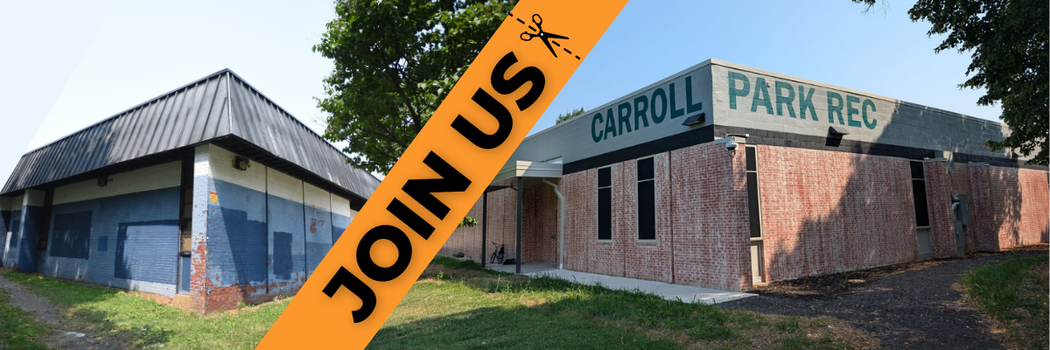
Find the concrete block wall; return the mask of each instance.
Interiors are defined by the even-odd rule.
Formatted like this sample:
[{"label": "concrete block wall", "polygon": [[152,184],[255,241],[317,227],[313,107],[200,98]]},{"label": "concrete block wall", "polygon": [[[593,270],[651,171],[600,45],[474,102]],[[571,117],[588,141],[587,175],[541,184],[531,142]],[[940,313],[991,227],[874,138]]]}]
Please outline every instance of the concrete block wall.
[{"label": "concrete block wall", "polygon": [[302,285],[355,215],[348,199],[337,196],[289,175],[254,162],[244,171],[233,167],[236,154],[215,145],[201,145],[196,148],[193,208],[193,253],[189,301],[183,302],[186,307],[206,313],[234,308],[240,303],[253,303],[269,300],[278,295],[293,295]]},{"label": "concrete block wall", "polygon": [[6,236],[4,244],[6,248],[4,255],[0,257],[3,261],[4,267],[16,267],[18,252],[19,231],[21,219],[21,212],[23,199],[22,196],[15,196],[9,198],[7,210],[2,211],[7,213],[5,232]]},{"label": "concrete block wall", "polygon": [[971,210],[973,217],[972,232],[978,249],[984,251],[998,251],[1004,249],[1048,241],[1048,232],[1050,228],[1048,188],[1046,171],[1033,169],[997,167],[979,163],[971,163],[968,168],[969,172],[971,199]]},{"label": "concrete block wall", "polygon": [[43,254],[39,271],[48,276],[174,297],[175,292],[178,239],[179,194],[181,162],[176,161],[121,173],[108,175],[108,185],[100,187],[95,179],[54,188],[47,253]]},{"label": "concrete block wall", "polygon": [[10,236],[8,227],[11,225],[12,204],[11,202],[12,198],[0,196],[0,266],[6,266],[6,257],[9,244],[8,240]]},{"label": "concrete block wall", "polygon": [[267,168],[253,162],[245,171],[233,167],[236,154],[212,145],[207,147],[208,157],[208,187],[206,203],[200,207],[207,208],[207,239],[206,270],[207,302],[205,312],[234,308],[239,301],[249,302],[265,300],[267,277],[267,215],[266,210]]},{"label": "concrete block wall", "polygon": [[18,253],[16,266],[18,271],[23,272],[32,272],[37,269],[40,255],[39,248],[39,239],[41,235],[43,210],[45,195],[44,191],[33,189],[24,190],[19,231]]},{"label": "concrete block wall", "polygon": [[357,212],[351,208],[349,200],[334,194],[331,194],[332,220],[332,239],[333,245],[339,238],[349,225],[352,219],[356,216]]}]

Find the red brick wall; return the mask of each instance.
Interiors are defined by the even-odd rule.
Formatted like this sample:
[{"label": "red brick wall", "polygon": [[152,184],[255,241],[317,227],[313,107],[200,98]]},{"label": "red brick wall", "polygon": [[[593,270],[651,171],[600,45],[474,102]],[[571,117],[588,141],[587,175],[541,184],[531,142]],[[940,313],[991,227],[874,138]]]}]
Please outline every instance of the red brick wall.
[{"label": "red brick wall", "polygon": [[558,216],[559,202],[553,187],[536,178],[528,178],[524,180],[522,227],[522,263],[557,263],[558,255]]},{"label": "red brick wall", "polygon": [[732,158],[722,144],[706,143],[672,151],[670,155],[672,206],[672,230],[674,238],[673,271],[674,283],[731,290],[748,290],[752,288],[751,281],[747,197],[743,146]]},{"label": "red brick wall", "polygon": [[999,249],[1033,244],[1046,241],[1048,226],[1047,214],[1048,209],[1047,188],[1047,172],[1041,170],[1010,168],[991,166],[988,170],[989,198],[991,202],[992,214],[992,227],[999,240]]},{"label": "red brick wall", "polygon": [[947,161],[926,161],[924,165],[924,171],[930,222],[931,256],[935,258],[947,257],[956,255],[956,241],[954,229],[954,214],[951,208],[952,202],[950,184],[953,176],[948,173]]},{"label": "red brick wall", "polygon": [[[510,188],[506,188],[488,193],[487,230],[486,254],[484,258],[487,263],[497,244],[505,244],[504,259],[514,258],[516,239],[516,200],[517,192]],[[479,197],[477,201],[467,215],[478,220],[478,225],[474,227],[456,229],[440,250],[438,254],[451,255],[461,252],[467,257],[481,262],[481,236],[483,225],[487,225],[482,218],[482,198]],[[506,179],[491,184],[495,186],[516,186],[516,179]],[[523,240],[524,242],[525,231],[523,223]],[[526,203],[525,207],[531,206]]]},{"label": "red brick wall", "polygon": [[[558,208],[559,202],[552,186],[544,183],[538,178],[524,179],[522,218],[522,247],[523,263],[557,263]],[[505,244],[505,260],[515,257],[516,237],[516,210],[517,192],[513,189],[508,188],[488,193],[488,199],[486,257],[486,263],[495,248],[495,244]],[[456,229],[438,253],[445,255],[451,255],[461,252],[468,258],[480,261],[481,253],[481,233],[484,223],[482,215],[482,201],[480,197],[468,214],[479,221],[478,226],[468,228],[464,227]],[[516,179],[506,179],[492,185],[517,186]]]},{"label": "red brick wall", "polygon": [[671,233],[670,211],[671,207],[671,188],[668,158],[670,153],[661,153],[653,156],[654,164],[654,174],[656,217],[656,240],[638,241],[637,200],[637,161],[633,160],[622,163],[625,169],[623,186],[625,202],[623,209],[623,225],[625,233],[624,240],[625,276],[631,278],[660,281],[669,283],[673,282],[672,271],[672,256],[674,237]]},{"label": "red brick wall", "polygon": [[819,274],[878,266],[908,261],[917,258],[914,211],[908,159],[760,145],[757,149],[760,195],[763,224],[764,277],[766,281],[777,281]]},{"label": "red brick wall", "polygon": [[565,269],[616,276],[625,276],[624,247],[628,244],[631,233],[625,227],[626,221],[624,217],[625,200],[624,189],[624,163],[611,164],[612,190],[612,239],[608,241],[597,241],[597,169],[592,169],[567,175],[563,179],[563,193],[566,197],[566,216],[569,221],[566,226]]},{"label": "red brick wall", "polygon": [[970,164],[968,168],[970,180],[970,200],[971,222],[969,231],[973,236],[978,251],[998,251],[998,240],[994,226],[993,217],[993,211],[989,189],[989,165],[985,164]]},{"label": "red brick wall", "polygon": [[1048,198],[1047,173],[1040,170],[998,167],[985,165],[971,166],[971,190],[982,195],[974,198],[974,213],[983,220],[977,223],[977,239],[982,250],[997,250],[1047,241],[1048,224],[1050,226]]}]

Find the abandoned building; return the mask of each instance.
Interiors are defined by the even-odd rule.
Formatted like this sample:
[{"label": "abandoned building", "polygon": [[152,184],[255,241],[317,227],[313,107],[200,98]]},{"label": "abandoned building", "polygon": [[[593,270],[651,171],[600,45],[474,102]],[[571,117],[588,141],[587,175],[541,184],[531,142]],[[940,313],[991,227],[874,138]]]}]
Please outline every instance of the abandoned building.
[{"label": "abandoned building", "polygon": [[200,312],[231,309],[239,302],[253,303],[296,292],[381,181],[367,172],[348,166],[345,155],[229,70],[223,70],[129,109],[24,155],[0,192],[2,265],[48,276],[138,291],[165,298],[174,304]]},{"label": "abandoned building", "polygon": [[1048,176],[1046,167],[1032,166],[1008,151],[993,152],[984,145],[989,140],[1001,140],[1008,131],[1006,125],[926,106],[711,59],[526,138],[468,215],[481,220],[477,227],[457,229],[443,247],[441,254],[461,254],[488,263],[493,250],[501,245],[516,263],[547,263],[569,270],[737,291],[752,289],[755,284],[981,251],[991,251],[1048,241]]}]

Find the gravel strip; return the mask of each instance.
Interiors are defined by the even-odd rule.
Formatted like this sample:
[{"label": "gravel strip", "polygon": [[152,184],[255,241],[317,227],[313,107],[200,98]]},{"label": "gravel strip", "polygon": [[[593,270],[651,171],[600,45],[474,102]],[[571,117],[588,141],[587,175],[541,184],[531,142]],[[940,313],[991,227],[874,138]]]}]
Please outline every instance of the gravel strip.
[{"label": "gravel strip", "polygon": [[[824,315],[839,318],[858,328],[869,332],[877,337],[881,348],[962,349],[1002,349],[1000,343],[991,332],[991,324],[974,308],[965,301],[958,282],[973,268],[1003,259],[1013,254],[1031,254],[1031,250],[998,254],[985,254],[974,258],[912,263],[869,270],[783,282],[787,287],[774,284],[758,290],[759,296],[718,304],[725,308],[749,310],[757,312],[811,317]],[[764,293],[761,289],[769,289],[770,293]],[[853,283],[850,288],[841,287]]]}]

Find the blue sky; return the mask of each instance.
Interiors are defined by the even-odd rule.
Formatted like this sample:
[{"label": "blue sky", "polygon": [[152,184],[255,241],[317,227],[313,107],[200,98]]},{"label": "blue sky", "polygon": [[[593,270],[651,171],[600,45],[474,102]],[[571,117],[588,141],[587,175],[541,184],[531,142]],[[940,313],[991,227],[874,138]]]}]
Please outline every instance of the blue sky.
[{"label": "blue sky", "polygon": [[[0,180],[5,180],[22,154],[220,69],[229,68],[316,131],[323,129],[323,116],[314,99],[323,95],[322,78],[334,67],[330,61],[311,51],[335,13],[330,1],[223,1],[136,2],[115,0],[31,3],[3,0],[0,4],[0,118],[5,131],[0,141]],[[998,121],[1001,108],[977,106],[975,102],[984,91],[959,89],[970,55],[954,52],[933,53],[941,38],[927,38],[928,22],[913,23],[906,17],[912,1],[893,1],[866,14],[863,7],[846,0],[791,2],[766,0],[711,1],[631,0],[532,131],[552,126],[557,115],[577,107],[593,108],[710,58],[723,60]]]}]

